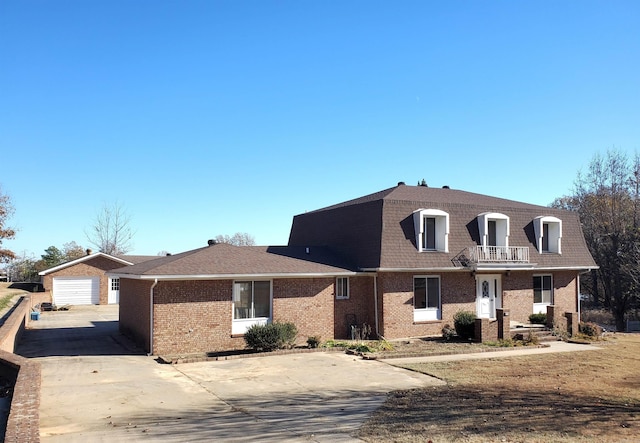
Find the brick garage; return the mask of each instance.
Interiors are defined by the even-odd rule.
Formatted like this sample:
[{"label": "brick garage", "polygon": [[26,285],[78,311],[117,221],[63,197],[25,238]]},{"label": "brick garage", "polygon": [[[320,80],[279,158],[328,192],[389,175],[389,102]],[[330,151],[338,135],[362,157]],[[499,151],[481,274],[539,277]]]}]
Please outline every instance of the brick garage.
[{"label": "brick garage", "polygon": [[[88,299],[95,304],[108,304],[110,284],[109,277],[105,274],[109,271],[133,263],[122,258],[116,257],[101,253],[93,253],[67,263],[51,268],[40,273],[45,291],[48,291],[51,295],[53,302],[57,304],[67,304],[69,300],[73,300],[73,296],[65,296],[65,303],[59,303],[55,300],[57,295],[54,290],[54,280],[68,282],[79,281],[77,282],[86,281],[89,279],[95,279],[98,285],[96,289],[97,293],[95,298],[91,298],[88,294],[79,294],[78,298],[79,302],[70,304],[86,304]],[[82,288],[86,287],[82,284]]]}]

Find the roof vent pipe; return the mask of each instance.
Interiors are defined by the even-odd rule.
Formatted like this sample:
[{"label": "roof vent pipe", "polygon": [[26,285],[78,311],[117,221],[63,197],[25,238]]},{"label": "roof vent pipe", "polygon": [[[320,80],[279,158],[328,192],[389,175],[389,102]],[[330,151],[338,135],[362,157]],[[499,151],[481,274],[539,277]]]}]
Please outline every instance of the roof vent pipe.
[{"label": "roof vent pipe", "polygon": [[418,184],[419,186],[428,187],[427,183],[426,183],[425,179],[421,179],[423,180]]},{"label": "roof vent pipe", "polygon": [[209,239],[207,243],[208,243],[208,246],[216,245],[217,243],[218,242],[214,239]]}]

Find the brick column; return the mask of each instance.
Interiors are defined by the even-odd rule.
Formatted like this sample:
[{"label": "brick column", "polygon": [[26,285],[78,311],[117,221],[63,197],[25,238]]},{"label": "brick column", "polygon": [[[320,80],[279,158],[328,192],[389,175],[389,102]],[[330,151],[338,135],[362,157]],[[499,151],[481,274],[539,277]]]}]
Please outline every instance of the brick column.
[{"label": "brick column", "polygon": [[485,340],[488,332],[489,326],[489,319],[483,318],[475,318],[475,341],[481,343]]},{"label": "brick column", "polygon": [[579,331],[578,312],[567,312],[564,314],[567,321],[567,331],[572,338],[577,335]]},{"label": "brick column", "polygon": [[498,325],[498,339],[503,340],[510,337],[510,328],[509,309],[496,309],[496,313]]},{"label": "brick column", "polygon": [[554,305],[550,305],[548,306],[547,307],[547,314],[546,327],[550,329],[553,329],[555,321],[555,307]]}]

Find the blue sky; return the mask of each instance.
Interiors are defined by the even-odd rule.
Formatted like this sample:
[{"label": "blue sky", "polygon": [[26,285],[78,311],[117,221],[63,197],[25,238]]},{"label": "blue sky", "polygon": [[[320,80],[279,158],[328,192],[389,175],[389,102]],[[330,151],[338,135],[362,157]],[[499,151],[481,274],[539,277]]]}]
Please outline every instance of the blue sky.
[{"label": "blue sky", "polygon": [[261,244],[286,244],[292,216],[394,186],[399,180],[413,185],[424,178],[430,186],[443,186],[543,205],[571,192],[577,172],[596,154],[613,147],[633,154],[640,146],[640,3],[636,1],[283,1],[3,0],[0,4],[0,157],[3,164],[0,186],[12,198],[16,211],[9,223],[19,230],[15,239],[3,242],[6,248],[38,257],[49,246],[73,241],[89,247],[85,233],[101,206],[118,202],[130,213],[135,234],[132,254],[155,254],[163,250],[175,253],[206,245],[207,238],[247,231]]}]

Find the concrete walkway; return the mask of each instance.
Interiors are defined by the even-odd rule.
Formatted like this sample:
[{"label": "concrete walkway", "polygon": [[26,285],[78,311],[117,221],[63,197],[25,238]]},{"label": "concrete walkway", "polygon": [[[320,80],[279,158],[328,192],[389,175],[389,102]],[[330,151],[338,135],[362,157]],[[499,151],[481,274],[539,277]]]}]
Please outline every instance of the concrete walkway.
[{"label": "concrete walkway", "polygon": [[548,347],[523,347],[492,352],[486,352],[463,354],[446,355],[423,357],[415,357],[391,359],[385,359],[379,360],[392,365],[401,365],[419,363],[484,359],[505,358],[519,356],[569,352],[590,351],[602,349],[598,347],[590,344],[581,344],[569,343],[561,341],[547,342]]}]

